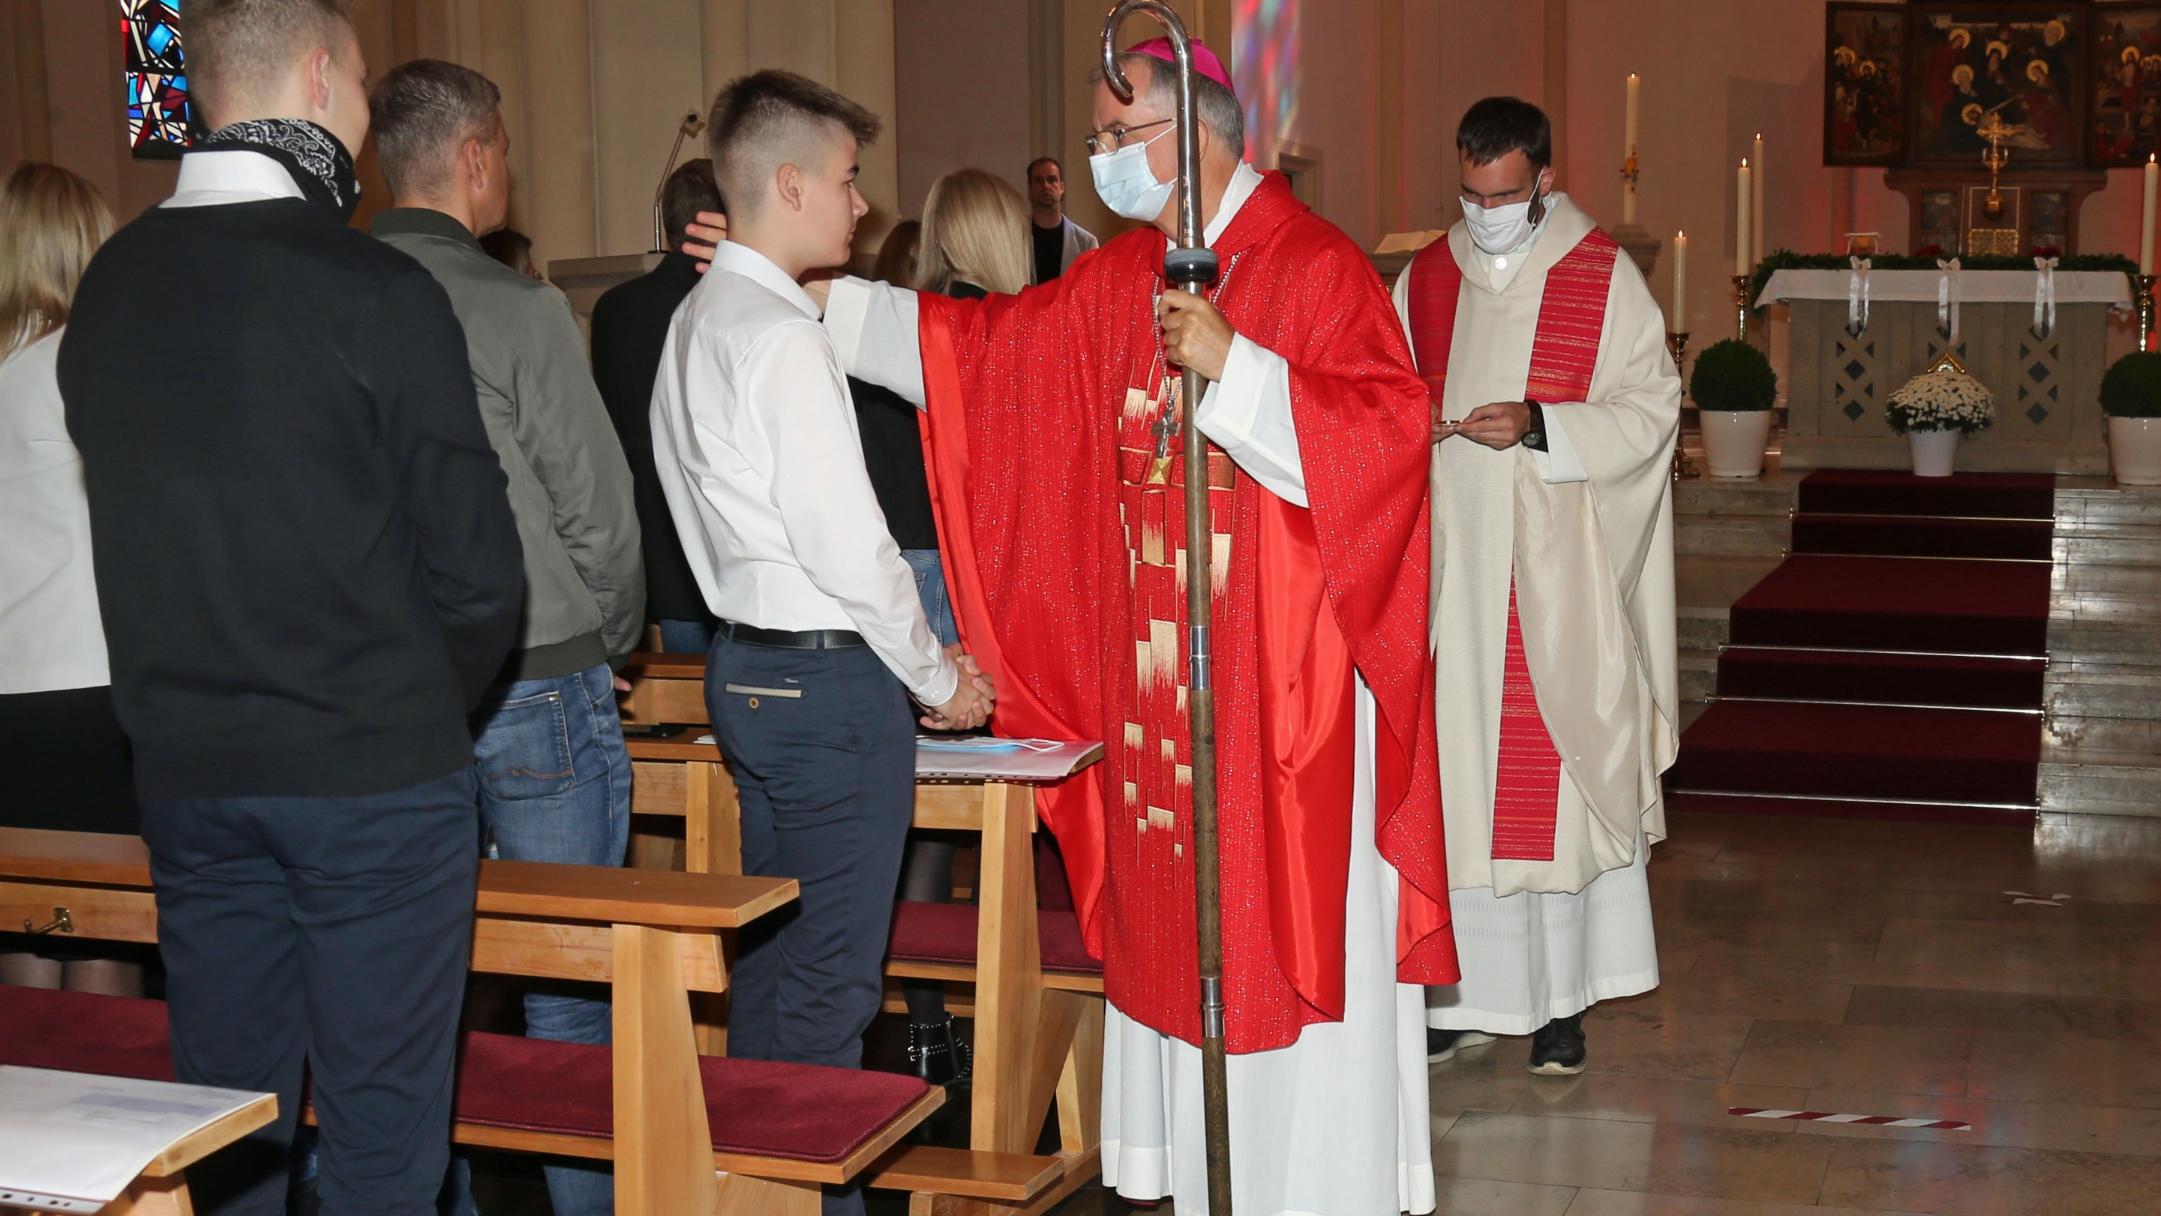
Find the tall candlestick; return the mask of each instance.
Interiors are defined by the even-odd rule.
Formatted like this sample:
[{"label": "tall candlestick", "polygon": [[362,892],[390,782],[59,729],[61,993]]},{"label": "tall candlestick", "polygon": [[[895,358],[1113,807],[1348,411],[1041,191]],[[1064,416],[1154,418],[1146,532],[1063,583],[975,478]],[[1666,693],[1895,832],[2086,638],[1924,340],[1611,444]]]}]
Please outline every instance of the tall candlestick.
[{"label": "tall candlestick", "polygon": [[2161,191],[2161,164],[2157,164],[2155,156],[2150,154],[2148,163],[2144,168],[2144,189],[2141,220],[2139,265],[2141,274],[2150,275],[2154,273],[2155,233],[2157,191]]},{"label": "tall candlestick", "polygon": [[1765,212],[1765,198],[1767,182],[1764,178],[1764,140],[1760,132],[1754,137],[1751,161],[1751,171],[1753,175],[1751,197],[1752,201],[1751,230],[1753,238],[1751,246],[1752,263],[1760,263],[1764,258],[1766,235]]},{"label": "tall candlestick", "polygon": [[1686,332],[1686,268],[1688,249],[1688,240],[1684,231],[1677,231],[1674,243],[1673,280],[1669,319],[1669,329],[1675,332]]},{"label": "tall candlestick", "polygon": [[1737,173],[1737,203],[1735,227],[1735,276],[1746,276],[1753,272],[1751,234],[1752,209],[1751,192],[1751,173],[1748,160],[1743,158]]}]

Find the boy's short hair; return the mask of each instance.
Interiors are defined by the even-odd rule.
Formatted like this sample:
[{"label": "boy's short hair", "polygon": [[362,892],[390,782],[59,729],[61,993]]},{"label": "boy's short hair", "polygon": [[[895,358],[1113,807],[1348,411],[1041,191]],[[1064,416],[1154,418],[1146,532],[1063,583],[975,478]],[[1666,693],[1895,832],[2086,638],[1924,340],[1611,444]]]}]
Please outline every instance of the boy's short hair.
[{"label": "boy's short hair", "polygon": [[688,238],[687,230],[701,211],[726,212],[725,202],[715,180],[713,162],[706,157],[687,161],[676,168],[665,182],[662,193],[662,210],[668,249],[678,249]]},{"label": "boy's short hair", "polygon": [[1457,150],[1475,165],[1490,164],[1515,151],[1523,152],[1535,172],[1550,167],[1552,159],[1552,133],[1549,118],[1538,106],[1514,97],[1498,96],[1484,99],[1471,106],[1460,123],[1457,135]]},{"label": "boy's short hair", "polygon": [[739,210],[752,211],[763,201],[765,184],[781,165],[795,162],[833,126],[853,136],[859,146],[873,143],[883,126],[876,115],[833,90],[795,73],[768,69],[732,81],[717,95],[709,115],[708,144],[719,191]]}]

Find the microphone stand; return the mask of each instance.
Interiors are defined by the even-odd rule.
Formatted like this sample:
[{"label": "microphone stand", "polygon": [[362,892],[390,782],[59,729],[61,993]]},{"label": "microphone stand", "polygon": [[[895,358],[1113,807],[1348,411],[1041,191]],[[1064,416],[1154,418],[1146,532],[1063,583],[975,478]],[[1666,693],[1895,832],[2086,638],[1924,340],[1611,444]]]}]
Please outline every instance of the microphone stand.
[{"label": "microphone stand", "polygon": [[[1186,574],[1189,644],[1188,718],[1192,756],[1192,818],[1201,1027],[1202,1081],[1208,1209],[1212,1216],[1232,1216],[1227,1090],[1214,706],[1211,673],[1212,585],[1210,566],[1212,547],[1207,441],[1192,418],[1203,391],[1202,376],[1189,367],[1183,369]],[[1176,60],[1177,163],[1180,193],[1176,247],[1165,256],[1166,275],[1179,288],[1198,294],[1218,279],[1218,256],[1204,245],[1200,211],[1200,181],[1192,61],[1187,32],[1177,13],[1164,0],[1123,0],[1108,13],[1102,36],[1102,58],[1105,80],[1120,100],[1131,101],[1135,91],[1118,63],[1117,28],[1130,13],[1147,13],[1164,25]]]},{"label": "microphone stand", "polygon": [[663,206],[666,183],[676,166],[676,160],[685,139],[696,136],[702,131],[704,123],[697,113],[687,113],[680,126],[655,190],[652,207],[653,242],[651,253],[667,253]]}]

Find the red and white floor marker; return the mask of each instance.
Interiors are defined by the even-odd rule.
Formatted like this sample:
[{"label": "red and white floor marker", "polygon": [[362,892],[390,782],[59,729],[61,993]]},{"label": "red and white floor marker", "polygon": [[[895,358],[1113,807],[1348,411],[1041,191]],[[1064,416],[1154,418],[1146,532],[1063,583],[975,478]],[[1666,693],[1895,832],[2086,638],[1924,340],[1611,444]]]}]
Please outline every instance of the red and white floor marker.
[{"label": "red and white floor marker", "polygon": [[2012,890],[2002,892],[2013,905],[2035,905],[2053,907],[2060,907],[2072,898],[2070,894],[2059,893],[2052,895],[2045,895]]},{"label": "red and white floor marker", "polygon": [[1734,1116],[1793,1121],[1803,1121],[1885,1127],[1956,1131],[1970,1131],[1972,1124],[1954,1120],[1936,1120],[1924,1118],[1740,1107],[1733,1107],[1727,1112]]}]

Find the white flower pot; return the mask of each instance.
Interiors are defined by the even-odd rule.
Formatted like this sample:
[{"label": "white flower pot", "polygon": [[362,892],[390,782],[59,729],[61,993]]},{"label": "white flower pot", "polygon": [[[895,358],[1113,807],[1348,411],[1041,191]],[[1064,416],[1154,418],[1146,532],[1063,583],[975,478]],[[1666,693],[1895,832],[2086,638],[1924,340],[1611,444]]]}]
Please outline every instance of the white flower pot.
[{"label": "white flower pot", "polygon": [[2117,483],[2127,485],[2161,485],[2161,418],[2134,418],[2112,417],[2108,420],[2111,475]]},{"label": "white flower pot", "polygon": [[1699,408],[1708,475],[1717,478],[1754,478],[1762,473],[1772,416],[1771,410],[1729,411]]},{"label": "white flower pot", "polygon": [[1957,449],[1962,433],[1956,430],[1916,430],[1908,433],[1914,474],[1924,477],[1949,477],[1954,471]]}]

